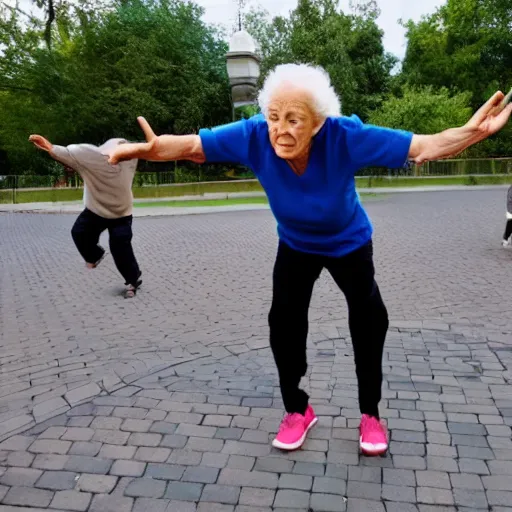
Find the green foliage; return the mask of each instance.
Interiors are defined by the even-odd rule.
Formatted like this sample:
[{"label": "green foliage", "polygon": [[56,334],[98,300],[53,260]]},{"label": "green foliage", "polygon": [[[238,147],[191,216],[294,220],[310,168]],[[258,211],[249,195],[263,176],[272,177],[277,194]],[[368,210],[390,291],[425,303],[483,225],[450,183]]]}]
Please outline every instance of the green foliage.
[{"label": "green foliage", "polygon": [[384,51],[382,42],[383,32],[375,23],[379,13],[374,1],[370,1],[362,4],[357,12],[346,15],[339,7],[338,0],[299,0],[297,8],[290,14],[289,18],[277,17],[270,19],[264,11],[252,11],[246,17],[246,28],[260,44],[262,57],[262,78],[276,65],[289,62],[312,63],[323,67],[329,72],[334,86],[342,100],[343,111],[347,114],[355,113],[364,119],[368,118],[369,113],[380,105],[383,95],[388,92],[390,81],[390,72],[396,62],[395,58]]},{"label": "green foliage", "polygon": [[[11,167],[33,173],[41,172],[43,164],[48,173],[47,160],[35,155],[27,140],[29,133],[41,133],[57,144],[66,144],[78,141],[100,143],[114,136],[137,140],[142,137],[135,118],[143,114],[158,133],[190,133],[201,127],[230,121],[230,93],[225,64],[226,43],[216,29],[206,26],[201,20],[202,11],[197,5],[176,0],[152,0],[141,2],[133,0],[105,12],[78,12],[69,6],[62,14],[55,30],[52,50],[25,42],[26,54],[9,58],[21,62],[6,80],[8,90],[0,94],[0,110],[7,121],[0,129],[0,145],[7,152]],[[21,31],[19,22],[15,31],[10,20],[12,32]],[[3,66],[10,65],[2,58]]]},{"label": "green foliage", "polygon": [[[431,85],[435,88],[448,87],[453,91],[466,91],[470,94],[471,106],[475,110],[500,88],[507,92],[512,86],[512,5],[510,0],[448,0],[446,4],[417,23],[410,21],[404,24],[407,30],[408,46],[403,66],[402,81],[415,86]],[[512,154],[512,128],[510,124],[501,134],[477,146],[472,150],[472,154],[503,156]]]},{"label": "green foliage", "polygon": [[451,127],[463,125],[471,116],[470,93],[462,93],[451,96],[448,89],[443,88],[436,91],[432,87],[414,88],[405,86],[401,97],[391,96],[384,102],[380,109],[373,112],[370,117],[370,122],[374,124],[393,128],[397,128],[424,134],[430,134],[439,132]]}]

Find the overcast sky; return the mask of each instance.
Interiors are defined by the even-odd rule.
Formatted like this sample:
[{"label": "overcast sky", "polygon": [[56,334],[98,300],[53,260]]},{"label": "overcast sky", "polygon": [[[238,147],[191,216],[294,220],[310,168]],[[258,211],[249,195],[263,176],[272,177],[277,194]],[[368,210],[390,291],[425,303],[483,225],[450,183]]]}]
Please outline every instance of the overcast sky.
[{"label": "overcast sky", "polygon": [[[382,12],[378,21],[385,33],[384,41],[386,49],[400,58],[404,57],[405,49],[404,29],[399,26],[397,20],[401,18],[405,20],[411,19],[419,20],[421,15],[431,13],[439,6],[447,2],[444,0],[390,0],[377,0]],[[235,21],[236,5],[235,0],[194,0],[205,9],[205,21],[224,25],[231,27]],[[298,0],[248,0],[247,5],[261,6],[273,15],[280,14],[286,14],[296,6]],[[30,11],[33,4],[31,0],[20,0],[20,7]],[[340,0],[343,10],[348,9],[349,0]],[[10,5],[14,5],[16,0],[3,0]]]}]

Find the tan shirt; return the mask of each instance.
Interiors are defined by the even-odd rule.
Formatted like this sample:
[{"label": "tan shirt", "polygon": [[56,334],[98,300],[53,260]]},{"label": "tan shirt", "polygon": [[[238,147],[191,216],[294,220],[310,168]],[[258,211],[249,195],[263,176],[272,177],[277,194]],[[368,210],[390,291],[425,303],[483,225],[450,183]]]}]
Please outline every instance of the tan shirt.
[{"label": "tan shirt", "polygon": [[65,147],[54,145],[51,153],[52,157],[71,168],[80,174],[85,184],[86,190],[84,197],[86,208],[98,215],[105,218],[119,218],[131,215],[133,204],[132,184],[138,161],[133,159],[112,166],[108,162],[108,151],[115,145],[126,142],[124,139],[111,139],[99,147],[88,144],[76,144]]}]

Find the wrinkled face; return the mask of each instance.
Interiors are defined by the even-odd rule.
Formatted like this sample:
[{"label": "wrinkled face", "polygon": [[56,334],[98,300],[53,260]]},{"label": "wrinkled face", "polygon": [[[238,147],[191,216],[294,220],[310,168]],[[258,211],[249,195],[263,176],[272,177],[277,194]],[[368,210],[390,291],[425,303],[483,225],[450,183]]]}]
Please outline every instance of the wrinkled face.
[{"label": "wrinkled face", "polygon": [[319,131],[323,123],[315,113],[312,107],[312,99],[307,92],[299,88],[287,85],[283,85],[272,97],[268,107],[267,120],[271,144],[279,157],[288,160],[296,160],[307,156],[313,136]]}]

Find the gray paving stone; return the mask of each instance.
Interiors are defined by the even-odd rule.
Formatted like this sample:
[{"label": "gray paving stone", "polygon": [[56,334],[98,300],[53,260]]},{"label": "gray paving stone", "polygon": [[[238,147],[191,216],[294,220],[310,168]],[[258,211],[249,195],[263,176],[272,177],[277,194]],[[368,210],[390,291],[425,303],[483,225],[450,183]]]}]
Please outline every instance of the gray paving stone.
[{"label": "gray paving stone", "polygon": [[14,505],[28,507],[39,507],[43,508],[48,507],[53,497],[54,493],[50,491],[28,487],[18,486],[20,487],[11,487],[4,498],[3,503],[7,505]]},{"label": "gray paving stone", "polygon": [[87,511],[91,501],[92,497],[90,493],[74,491],[70,490],[57,491],[50,505],[50,508],[57,509],[61,509],[70,511],[83,512]]},{"label": "gray paving stone", "polygon": [[478,459],[469,459],[459,458],[458,462],[461,473],[467,473],[485,475],[489,475],[489,470],[485,461]]},{"label": "gray paving stone", "polygon": [[[253,457],[238,455],[229,455],[227,467],[233,469],[240,469],[244,470],[249,471],[255,466],[256,459]],[[293,462],[290,461],[290,465],[293,466]],[[263,471],[268,471],[263,469],[257,469]],[[276,472],[281,472],[280,470]]]},{"label": "gray paving stone", "polygon": [[221,452],[224,446],[224,441],[219,439],[210,439],[194,437],[190,437],[185,447],[186,450],[205,452]]},{"label": "gray paving stone", "polygon": [[240,505],[246,505],[254,507],[270,507],[274,502],[276,490],[247,487],[243,487],[240,494],[239,501]]},{"label": "gray paving stone", "polygon": [[70,448],[72,443],[69,441],[40,439],[33,442],[28,450],[33,453],[60,454],[66,454]]},{"label": "gray paving stone", "polygon": [[0,484],[7,486],[17,486],[30,487],[34,485],[36,481],[40,478],[43,472],[37,469],[12,467],[8,469],[2,476],[0,479]]},{"label": "gray paving stone", "polygon": [[184,435],[169,434],[164,436],[159,446],[165,447],[172,448],[182,448],[186,445],[188,441],[188,437]]},{"label": "gray paving stone", "polygon": [[201,497],[201,501],[212,503],[218,503],[231,504],[236,505],[238,502],[241,490],[240,487],[235,486],[231,486],[211,484],[207,484],[204,488]]},{"label": "gray paving stone", "polygon": [[197,437],[213,438],[215,436],[217,429],[216,427],[195,425],[183,423],[180,423],[176,431],[176,435],[181,435]]},{"label": "gray paving stone", "polygon": [[32,437],[20,435],[15,435],[0,443],[0,451],[24,451],[28,449],[30,445],[34,442],[34,438]]},{"label": "gray paving stone", "polygon": [[349,479],[347,486],[347,496],[350,498],[359,498],[371,500],[381,500],[381,484],[371,483],[367,482],[351,481]]},{"label": "gray paving stone", "polygon": [[325,470],[325,464],[314,463],[300,462],[296,462],[293,468],[293,473],[314,476],[324,476]]},{"label": "gray paving stone", "polygon": [[293,490],[278,490],[275,497],[274,504],[274,508],[281,507],[285,507],[293,509],[304,508],[308,508],[310,501],[310,495],[308,492]]},{"label": "gray paving stone", "polygon": [[102,446],[102,444],[98,442],[77,441],[73,443],[69,451],[69,455],[82,455],[95,457],[94,456],[98,455],[98,454]]},{"label": "gray paving stone", "polygon": [[64,490],[71,490],[75,487],[78,477],[76,473],[65,471],[45,471],[36,483],[36,487],[53,491]]},{"label": "gray paving stone", "polygon": [[197,505],[197,512],[234,512],[234,506],[230,505],[221,504],[217,503],[202,502]]},{"label": "gray paving stone", "polygon": [[112,429],[96,429],[92,441],[95,441],[106,444],[119,445],[125,445],[131,433]]},{"label": "gray paving stone", "polygon": [[402,486],[409,486],[414,487],[416,484],[416,477],[414,471],[411,470],[401,469],[383,468],[383,484]]},{"label": "gray paving stone", "polygon": [[166,482],[150,478],[135,478],[129,483],[124,492],[125,496],[138,497],[159,498],[163,497],[166,489]]},{"label": "gray paving stone", "polygon": [[384,484],[382,487],[382,498],[387,501],[399,502],[403,502],[416,503],[416,492],[414,488],[410,487],[399,486]]},{"label": "gray paving stone", "polygon": [[416,489],[418,502],[421,503],[436,505],[452,505],[454,502],[453,496],[451,490],[443,489],[439,489],[427,487],[419,487]]},{"label": "gray paving stone", "polygon": [[467,507],[472,510],[476,510],[480,509],[487,510],[488,508],[488,504],[485,492],[477,490],[457,488],[453,490],[454,500],[456,505]]},{"label": "gray paving stone", "polygon": [[344,480],[334,478],[326,477],[315,477],[312,490],[314,494],[315,493],[337,495],[345,495],[346,491],[346,484]]},{"label": "gray paving stone", "polygon": [[64,469],[80,473],[107,474],[113,464],[112,460],[96,458],[97,457],[89,457],[85,456],[71,455],[65,464]]},{"label": "gray paving stone", "polygon": [[148,462],[164,462],[168,459],[171,454],[171,450],[168,448],[159,448],[143,447],[139,447],[134,455],[134,459],[139,461]]},{"label": "gray paving stone", "polygon": [[135,477],[139,477],[143,475],[146,469],[146,463],[137,461],[125,460],[116,460],[113,464],[110,470],[110,474],[116,476]]},{"label": "gray paving stone", "polygon": [[79,478],[76,484],[76,489],[85,492],[97,494],[109,494],[116,486],[118,478],[114,476],[87,474],[82,474]]},{"label": "gray paving stone", "polygon": [[187,466],[198,466],[201,462],[202,456],[202,452],[195,452],[187,450],[173,450],[167,461],[169,463]]},{"label": "gray paving stone", "polygon": [[305,475],[289,474],[282,474],[279,479],[278,486],[281,489],[294,489],[299,490],[310,491],[312,487],[313,483],[313,477]]},{"label": "gray paving stone", "polygon": [[160,479],[167,480],[175,480],[177,481],[181,479],[185,471],[185,466],[183,466],[172,464],[163,464],[149,463],[145,473],[145,477],[150,478]]},{"label": "gray paving stone", "polygon": [[163,421],[154,421],[149,430],[151,432],[163,434],[173,434],[176,430],[178,425],[176,424]]},{"label": "gray paving stone", "polygon": [[185,471],[182,478],[182,481],[187,482],[208,483],[212,483],[216,482],[219,472],[217,468],[208,467],[192,466],[188,466]]},{"label": "gray paving stone", "polygon": [[364,467],[352,466],[348,468],[348,478],[351,482],[352,480],[365,482],[380,483],[382,482],[382,469],[377,467]]},{"label": "gray paving stone", "polygon": [[94,496],[88,512],[131,512],[132,510],[134,501],[133,498],[110,495],[99,495]]},{"label": "gray paving stone", "polygon": [[240,440],[244,432],[242,428],[238,428],[230,427],[226,428],[222,427],[219,427],[215,435],[215,439],[234,440]]},{"label": "gray paving stone", "polygon": [[[132,512],[166,512],[170,504],[170,500],[163,499],[147,498],[136,498],[134,506]],[[193,505],[193,511],[195,511],[195,505]]]},{"label": "gray paving stone", "polygon": [[35,455],[28,452],[20,451],[11,451],[13,452],[8,452],[6,465],[11,466],[20,467],[24,467],[28,468],[32,463],[35,458]]},{"label": "gray paving stone", "polygon": [[221,470],[217,483],[219,484],[246,487],[256,487],[274,489],[278,487],[278,476],[273,473],[268,473],[256,471],[251,471],[237,470],[226,468]]},{"label": "gray paving stone", "polygon": [[230,456],[226,454],[205,452],[202,457],[201,462],[202,466],[218,468],[220,469],[226,467]]},{"label": "gray paving stone", "polygon": [[339,495],[321,494],[315,494],[315,493],[311,495],[311,499],[310,501],[312,510],[315,510],[327,512],[345,512],[347,507],[346,503]]},{"label": "gray paving stone", "polygon": [[384,504],[378,501],[374,501],[363,499],[349,498],[347,504],[347,512],[359,512],[363,511],[368,512],[385,512]]},{"label": "gray paving stone", "polygon": [[153,422],[150,420],[144,420],[128,418],[122,423],[121,430],[126,431],[140,433],[145,433],[149,431],[152,426]]},{"label": "gray paving stone", "polygon": [[416,505],[409,503],[392,502],[388,502],[385,504],[386,508],[386,512],[418,512],[418,509]]},{"label": "gray paving stone", "polygon": [[423,487],[445,489],[451,489],[450,475],[446,472],[432,471],[416,471],[416,479],[418,487]]},{"label": "gray paving stone", "polygon": [[31,466],[36,469],[51,470],[63,470],[70,456],[65,455],[45,454],[38,454],[35,458]]},{"label": "gray paving stone", "polygon": [[166,492],[164,497],[169,499],[178,501],[197,502],[200,498],[203,488],[203,484],[194,483],[174,482],[169,482]]}]

